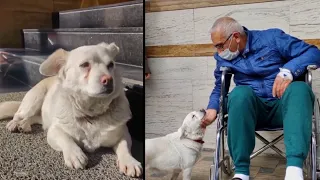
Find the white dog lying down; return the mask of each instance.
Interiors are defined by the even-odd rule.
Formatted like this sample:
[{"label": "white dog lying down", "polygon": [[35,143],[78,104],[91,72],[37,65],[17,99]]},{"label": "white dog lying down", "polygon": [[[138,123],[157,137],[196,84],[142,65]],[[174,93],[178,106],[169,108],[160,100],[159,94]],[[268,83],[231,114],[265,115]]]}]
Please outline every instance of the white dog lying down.
[{"label": "white dog lying down", "polygon": [[119,48],[113,43],[109,44],[101,43],[97,45],[83,46],[75,49],[69,52],[62,49],[57,50],[42,63],[40,67],[40,73],[46,76],[52,76],[41,81],[29,91],[21,102],[6,102],[0,103],[0,119],[14,117],[6,126],[9,131],[31,132],[31,124],[42,124],[44,130],[47,130],[47,141],[52,148],[58,151],[62,151],[65,163],[69,168],[85,168],[88,160],[82,148],[90,152],[100,147],[112,147],[116,153],[118,158],[118,165],[121,172],[129,176],[140,176],[142,171],[141,163],[132,157],[131,152],[131,137],[127,128],[126,123],[131,117],[131,113],[129,103],[124,93],[122,81],[114,63],[114,58],[119,52]]},{"label": "white dog lying down", "polygon": [[172,133],[165,136],[152,139],[146,139],[145,144],[145,159],[146,169],[157,171],[165,170],[166,171],[172,171],[173,169],[173,174],[171,180],[174,180],[178,178],[180,172],[183,170],[183,180],[190,180],[192,168],[199,158],[201,154],[203,143],[202,139],[204,138],[205,129],[201,127],[201,121],[205,115],[205,110],[190,112],[185,118],[182,125],[177,132]]}]

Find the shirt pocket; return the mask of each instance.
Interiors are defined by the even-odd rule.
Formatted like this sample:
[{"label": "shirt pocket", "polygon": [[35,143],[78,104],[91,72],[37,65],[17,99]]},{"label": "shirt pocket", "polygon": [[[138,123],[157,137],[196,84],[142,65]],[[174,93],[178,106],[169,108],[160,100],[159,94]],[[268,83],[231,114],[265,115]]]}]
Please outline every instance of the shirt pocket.
[{"label": "shirt pocket", "polygon": [[278,66],[282,66],[284,62],[282,58],[277,50],[270,49],[266,49],[258,53],[256,57],[256,66],[259,67],[263,67]]},{"label": "shirt pocket", "polygon": [[281,57],[280,59],[278,52],[276,50],[272,50],[273,49],[269,50],[265,50],[262,52],[258,54],[258,61],[272,61],[279,62],[277,61],[281,62]]}]

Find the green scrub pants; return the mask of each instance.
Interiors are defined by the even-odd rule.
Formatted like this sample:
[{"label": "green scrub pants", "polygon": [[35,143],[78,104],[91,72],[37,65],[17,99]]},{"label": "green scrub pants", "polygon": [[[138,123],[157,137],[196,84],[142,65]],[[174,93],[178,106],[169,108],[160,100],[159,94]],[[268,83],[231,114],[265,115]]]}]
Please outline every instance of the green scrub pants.
[{"label": "green scrub pants", "polygon": [[255,145],[255,129],[262,127],[283,127],[284,133],[284,141],[286,152],[287,166],[294,166],[302,168],[304,160],[306,159],[309,150],[311,139],[312,124],[313,106],[315,97],[310,87],[304,82],[292,82],[287,88],[281,99],[270,101],[257,97],[251,87],[247,86],[237,86],[229,95],[227,107],[228,115],[228,142],[229,150],[235,166],[235,173],[249,175],[250,156],[254,149]]}]

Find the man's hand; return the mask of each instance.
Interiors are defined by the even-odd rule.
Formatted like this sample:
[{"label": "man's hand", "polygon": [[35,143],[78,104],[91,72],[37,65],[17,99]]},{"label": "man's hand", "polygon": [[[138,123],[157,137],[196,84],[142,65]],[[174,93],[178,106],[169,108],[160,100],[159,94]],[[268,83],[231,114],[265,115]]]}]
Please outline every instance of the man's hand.
[{"label": "man's hand", "polygon": [[274,98],[275,97],[281,98],[286,89],[292,81],[291,79],[287,79],[280,77],[282,76],[277,76],[274,83],[272,93]]},{"label": "man's hand", "polygon": [[145,73],[145,80],[151,79],[150,78],[151,75],[149,73]]},{"label": "man's hand", "polygon": [[290,71],[290,70],[284,68],[280,68],[280,72],[278,73],[274,83],[272,93],[273,97],[276,97],[281,98],[286,89],[292,81],[293,79],[293,77]]},{"label": "man's hand", "polygon": [[206,112],[206,114],[203,120],[202,119],[201,126],[204,127],[205,127],[213,123],[217,116],[217,111],[214,109],[207,109]]}]

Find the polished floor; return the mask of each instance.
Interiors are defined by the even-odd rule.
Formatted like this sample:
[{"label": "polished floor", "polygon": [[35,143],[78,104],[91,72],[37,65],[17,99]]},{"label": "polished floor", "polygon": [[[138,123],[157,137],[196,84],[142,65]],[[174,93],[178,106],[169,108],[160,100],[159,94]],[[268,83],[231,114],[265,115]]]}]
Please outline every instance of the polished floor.
[{"label": "polished floor", "polygon": [[[285,164],[285,159],[280,157],[275,157],[259,156],[254,158],[251,162],[250,173],[250,179],[257,180],[283,180],[284,178],[286,165]],[[213,153],[204,151],[200,159],[197,163],[193,170],[192,175],[192,180],[208,180],[209,176],[209,168],[212,163],[213,157]],[[169,180],[171,176],[171,173],[154,174],[150,172],[146,172],[146,180]],[[228,180],[232,177],[226,177],[224,179]],[[178,179],[182,180],[181,173]]]}]

